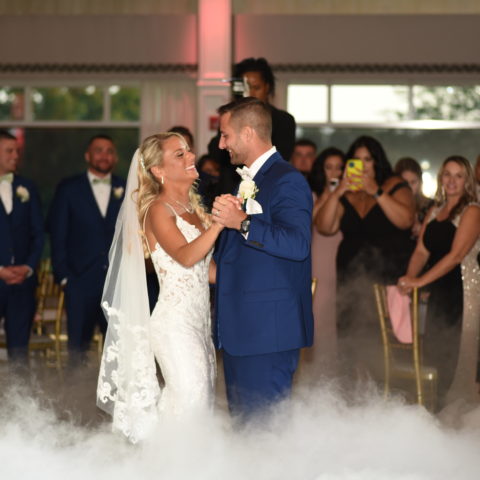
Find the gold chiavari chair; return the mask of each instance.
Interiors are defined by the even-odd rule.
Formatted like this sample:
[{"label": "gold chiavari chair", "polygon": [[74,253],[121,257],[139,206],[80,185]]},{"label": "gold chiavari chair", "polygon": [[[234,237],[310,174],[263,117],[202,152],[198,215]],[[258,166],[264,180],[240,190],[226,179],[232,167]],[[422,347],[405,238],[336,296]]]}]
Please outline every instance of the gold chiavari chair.
[{"label": "gold chiavari chair", "polygon": [[[45,259],[41,261],[37,271],[38,283],[35,294],[36,298],[36,310],[33,323],[32,332],[29,343],[29,352],[42,352],[48,361],[54,359],[53,364],[59,369],[61,365],[61,358],[62,322],[64,314],[64,293],[60,286],[54,283],[50,259]],[[4,335],[0,335],[0,348],[6,348],[6,340]]]},{"label": "gold chiavari chair", "polygon": [[38,274],[39,282],[36,293],[37,301],[37,306],[32,333],[29,344],[29,351],[39,351],[43,353],[48,361],[54,359],[53,363],[57,368],[61,368],[61,345],[62,341],[66,340],[66,335],[62,334],[62,324],[64,320],[64,305],[65,301],[64,292],[60,285],[55,283],[51,267],[50,258],[42,261]]},{"label": "gold chiavari chair", "polygon": [[436,404],[437,376],[436,368],[423,365],[422,348],[422,339],[419,326],[419,296],[418,289],[413,290],[411,296],[411,315],[412,343],[401,343],[394,334],[388,309],[386,286],[375,284],[374,289],[377,310],[380,326],[383,349],[384,367],[384,393],[386,397],[390,394],[393,379],[414,381],[416,403],[426,406],[434,411]]}]

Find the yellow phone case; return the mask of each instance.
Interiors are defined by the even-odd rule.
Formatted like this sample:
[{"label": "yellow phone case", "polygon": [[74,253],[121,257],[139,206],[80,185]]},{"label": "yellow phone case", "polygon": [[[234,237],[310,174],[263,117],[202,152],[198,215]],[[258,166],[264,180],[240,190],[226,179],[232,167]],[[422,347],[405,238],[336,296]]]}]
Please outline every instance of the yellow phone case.
[{"label": "yellow phone case", "polygon": [[354,184],[352,190],[356,191],[361,189],[363,185],[363,181],[359,178],[355,178],[355,176],[359,176],[363,175],[363,164],[362,160],[356,159],[349,159],[346,163],[346,175],[351,178]]}]

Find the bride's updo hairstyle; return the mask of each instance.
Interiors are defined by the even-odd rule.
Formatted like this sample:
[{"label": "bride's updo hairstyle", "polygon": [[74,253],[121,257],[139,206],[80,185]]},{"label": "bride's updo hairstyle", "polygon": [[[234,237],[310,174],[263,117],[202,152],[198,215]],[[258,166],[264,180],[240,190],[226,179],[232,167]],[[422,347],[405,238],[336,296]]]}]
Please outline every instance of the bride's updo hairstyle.
[{"label": "bride's updo hairstyle", "polygon": [[[174,136],[179,138],[182,143],[188,150],[188,145],[183,136],[175,132],[169,132],[153,135],[148,137],[144,140],[139,148],[138,177],[139,183],[137,201],[137,209],[140,224],[143,230],[144,219],[151,204],[162,191],[163,187],[161,179],[156,178],[151,171],[151,167],[163,165],[164,142],[168,139]],[[210,217],[206,212],[202,204],[200,196],[196,193],[195,184],[190,188],[189,195],[189,199],[193,208],[202,222],[207,228],[211,223]],[[163,180],[167,182],[168,178]],[[146,255],[148,258],[148,251]]]}]

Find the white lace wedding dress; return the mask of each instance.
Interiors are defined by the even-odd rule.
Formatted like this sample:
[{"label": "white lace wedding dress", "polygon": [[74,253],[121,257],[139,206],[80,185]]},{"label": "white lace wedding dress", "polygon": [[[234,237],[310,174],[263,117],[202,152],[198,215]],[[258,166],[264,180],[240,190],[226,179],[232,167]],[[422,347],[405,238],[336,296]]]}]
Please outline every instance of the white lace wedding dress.
[{"label": "white lace wedding dress", "polygon": [[[160,295],[150,319],[150,329],[151,347],[158,363],[165,383],[161,393],[158,407],[160,415],[170,414],[181,415],[203,409],[208,409],[213,406],[216,371],[215,351],[212,340],[208,276],[209,267],[212,251],[205,258],[189,268],[185,268],[168,255],[157,243],[151,257],[160,283]],[[176,217],[176,225],[189,243],[200,235],[200,231],[181,217],[170,206]]]}]

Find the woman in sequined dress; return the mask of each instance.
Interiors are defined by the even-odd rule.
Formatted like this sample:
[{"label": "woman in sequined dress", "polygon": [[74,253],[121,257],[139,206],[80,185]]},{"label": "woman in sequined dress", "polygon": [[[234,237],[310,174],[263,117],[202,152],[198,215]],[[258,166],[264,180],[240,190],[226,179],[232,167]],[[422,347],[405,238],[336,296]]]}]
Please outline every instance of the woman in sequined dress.
[{"label": "woman in sequined dress", "polygon": [[480,249],[480,205],[476,202],[475,183],[472,167],[466,159],[460,156],[451,156],[445,160],[438,174],[438,187],[435,204],[429,211],[422,227],[416,248],[410,260],[406,275],[399,279],[398,285],[405,293],[414,287],[428,287],[430,294],[428,304],[425,340],[425,358],[437,367],[439,379],[439,398],[441,403],[449,404],[460,399],[467,400],[477,399],[476,376],[480,314],[480,274],[477,259]]}]

